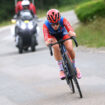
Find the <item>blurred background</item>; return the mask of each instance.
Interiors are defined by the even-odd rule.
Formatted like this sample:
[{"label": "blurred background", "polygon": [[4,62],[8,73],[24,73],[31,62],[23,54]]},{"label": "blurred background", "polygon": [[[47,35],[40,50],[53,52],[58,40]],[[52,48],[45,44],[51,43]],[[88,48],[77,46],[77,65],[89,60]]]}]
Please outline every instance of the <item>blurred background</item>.
[{"label": "blurred background", "polygon": [[[80,3],[89,1],[93,1],[91,0],[49,0],[51,1],[47,0],[34,0],[37,11],[38,16],[39,15],[42,15],[43,11],[45,13],[44,11],[46,11],[51,8],[62,8],[62,6],[66,8],[63,8],[64,11],[68,6],[68,9],[72,8]],[[15,12],[15,0],[1,0],[0,5],[1,10],[0,11],[0,23],[3,21],[11,19]]]}]

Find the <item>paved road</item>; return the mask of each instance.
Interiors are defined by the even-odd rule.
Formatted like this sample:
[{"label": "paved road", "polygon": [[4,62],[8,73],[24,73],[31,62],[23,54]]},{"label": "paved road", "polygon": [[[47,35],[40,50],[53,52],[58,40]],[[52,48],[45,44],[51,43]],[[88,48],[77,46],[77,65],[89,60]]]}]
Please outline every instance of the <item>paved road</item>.
[{"label": "paved road", "polygon": [[[68,86],[67,86],[65,81],[61,81],[59,78],[59,73],[57,65],[53,57],[50,56],[49,52],[44,43],[42,32],[42,26],[44,18],[43,20],[42,18],[42,22],[39,23],[40,28],[39,45],[36,52],[32,53],[32,52],[25,53],[20,55],[15,47],[14,42],[13,36],[11,34],[11,29],[10,31],[11,26],[6,28],[2,28],[0,31],[0,105],[105,105],[105,60],[105,51],[102,47],[102,49],[91,49],[83,47],[81,47],[75,48],[76,54],[76,65],[80,67],[83,77],[79,82],[83,93],[84,98],[82,99],[78,98],[78,94],[71,94],[71,93]],[[66,15],[72,25],[73,25],[79,22],[78,21],[73,11],[69,12],[67,12],[62,14],[62,15]]]}]

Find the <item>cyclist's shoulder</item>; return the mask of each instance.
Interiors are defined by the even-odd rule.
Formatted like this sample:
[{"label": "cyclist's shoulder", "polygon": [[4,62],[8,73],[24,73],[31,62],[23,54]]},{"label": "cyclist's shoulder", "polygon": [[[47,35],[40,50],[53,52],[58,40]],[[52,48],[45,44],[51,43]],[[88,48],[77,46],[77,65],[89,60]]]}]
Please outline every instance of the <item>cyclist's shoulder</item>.
[{"label": "cyclist's shoulder", "polygon": [[60,22],[66,21],[67,19],[65,17],[61,17]]},{"label": "cyclist's shoulder", "polygon": [[64,17],[62,15],[60,21],[64,19]]},{"label": "cyclist's shoulder", "polygon": [[48,20],[45,20],[44,24],[48,27],[50,26],[50,24]]},{"label": "cyclist's shoulder", "polygon": [[48,20],[45,20],[43,24],[44,29],[45,28],[48,28],[49,27],[49,23]]},{"label": "cyclist's shoulder", "polygon": [[65,17],[61,17],[60,22],[61,26],[65,26],[63,24],[64,18]]}]

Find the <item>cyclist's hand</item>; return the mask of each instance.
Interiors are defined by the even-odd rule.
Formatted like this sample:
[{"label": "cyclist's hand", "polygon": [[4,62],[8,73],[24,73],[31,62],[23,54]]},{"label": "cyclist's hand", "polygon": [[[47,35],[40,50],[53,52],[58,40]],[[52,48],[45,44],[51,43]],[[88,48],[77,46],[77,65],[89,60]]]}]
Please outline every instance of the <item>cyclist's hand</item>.
[{"label": "cyclist's hand", "polygon": [[72,31],[69,31],[69,34],[72,38],[72,36],[76,37],[76,33]]},{"label": "cyclist's hand", "polygon": [[47,38],[49,39],[45,42],[47,46],[50,44],[51,44],[55,41],[54,40],[53,38]]}]

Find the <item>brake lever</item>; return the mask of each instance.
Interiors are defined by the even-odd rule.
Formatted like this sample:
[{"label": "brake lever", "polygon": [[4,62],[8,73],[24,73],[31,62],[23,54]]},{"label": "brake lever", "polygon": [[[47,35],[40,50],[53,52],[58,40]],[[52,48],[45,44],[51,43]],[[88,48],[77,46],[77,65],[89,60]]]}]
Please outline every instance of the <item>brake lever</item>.
[{"label": "brake lever", "polygon": [[52,44],[49,44],[48,47],[50,51],[50,55],[53,56],[52,48]]},{"label": "brake lever", "polygon": [[73,36],[70,38],[73,39],[75,43],[76,47],[78,47],[78,42],[77,44],[76,38],[77,37]]}]

